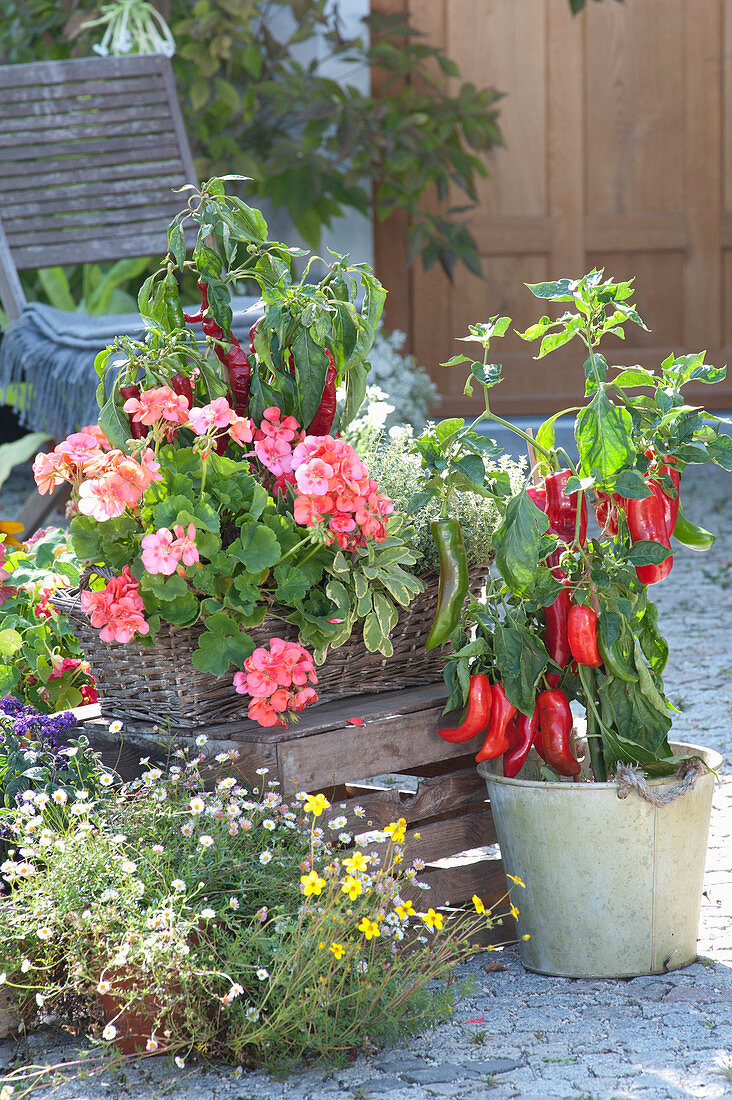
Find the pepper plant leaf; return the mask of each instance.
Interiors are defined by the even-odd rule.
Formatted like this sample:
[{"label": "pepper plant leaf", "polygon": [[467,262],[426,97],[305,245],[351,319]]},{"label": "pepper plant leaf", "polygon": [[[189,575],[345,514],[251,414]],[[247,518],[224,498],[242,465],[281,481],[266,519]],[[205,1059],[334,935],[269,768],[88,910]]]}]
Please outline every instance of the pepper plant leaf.
[{"label": "pepper plant leaf", "polygon": [[548,529],[548,520],[542,511],[537,508],[524,491],[509,500],[503,521],[494,534],[493,545],[496,556],[496,565],[502,577],[514,593],[521,595],[532,585],[538,566],[538,558],[542,537]]},{"label": "pepper plant leaf", "polygon": [[500,671],[504,690],[509,701],[523,713],[529,715],[533,713],[536,696],[536,686],[542,672],[546,669],[549,658],[544,643],[530,629],[508,618],[496,625],[494,639],[496,663]]},{"label": "pepper plant leaf", "polygon": [[632,439],[632,419],[628,410],[612,403],[601,388],[579,413],[576,420],[575,435],[583,471],[588,474],[593,474],[602,480],[615,476],[623,467],[632,465],[635,458],[635,450]]}]

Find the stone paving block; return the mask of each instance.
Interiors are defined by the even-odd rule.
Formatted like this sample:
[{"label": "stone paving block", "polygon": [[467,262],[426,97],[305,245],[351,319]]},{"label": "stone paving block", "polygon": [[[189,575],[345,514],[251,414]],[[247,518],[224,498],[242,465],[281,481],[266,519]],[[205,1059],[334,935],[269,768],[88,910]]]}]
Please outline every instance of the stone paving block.
[{"label": "stone paving block", "polygon": [[418,1069],[411,1069],[401,1074],[402,1079],[409,1083],[426,1085],[440,1083],[449,1083],[453,1084],[461,1079],[464,1072],[463,1067],[450,1063],[431,1066]]},{"label": "stone paving block", "polygon": [[372,1065],[383,1072],[397,1074],[403,1071],[408,1070],[418,1069],[424,1066],[424,1060],[417,1056],[406,1051],[387,1051],[373,1058]]},{"label": "stone paving block", "polygon": [[397,1091],[405,1088],[404,1082],[398,1078],[393,1076],[381,1078],[375,1078],[364,1081],[356,1085],[351,1086],[350,1090],[353,1095],[358,1097],[362,1096],[364,1097],[391,1094]]},{"label": "stone paving block", "polygon": [[474,1074],[489,1076],[506,1073],[512,1070],[521,1068],[523,1062],[509,1058],[492,1058],[488,1059],[464,1061],[462,1068],[464,1072]]}]

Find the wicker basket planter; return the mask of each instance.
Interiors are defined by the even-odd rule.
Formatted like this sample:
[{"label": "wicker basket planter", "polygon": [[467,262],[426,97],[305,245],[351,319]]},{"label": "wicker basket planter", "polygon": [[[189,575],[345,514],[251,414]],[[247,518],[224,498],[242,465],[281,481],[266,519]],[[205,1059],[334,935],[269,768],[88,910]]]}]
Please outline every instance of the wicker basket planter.
[{"label": "wicker basket planter", "polygon": [[[158,632],[154,649],[134,644],[121,645],[102,642],[80,607],[78,588],[57,592],[53,605],[68,619],[94,675],[102,711],[105,716],[162,724],[177,731],[213,724],[242,721],[247,718],[248,697],[236,694],[232,685],[233,672],[220,678],[197,670],[191,660],[203,627],[177,628],[164,623]],[[317,669],[319,705],[341,698],[431,684],[440,680],[446,657],[441,650],[424,650],[436,608],[439,575],[432,573],[421,577],[426,587],[401,614],[390,636],[395,652],[391,658],[367,650],[358,631],[341,647],[330,650],[325,664]],[[261,625],[248,631],[257,645],[265,645],[273,634],[296,641],[297,631],[278,620],[270,625],[267,618]],[[471,592],[479,596],[485,578],[486,566],[477,566],[470,570]]]}]

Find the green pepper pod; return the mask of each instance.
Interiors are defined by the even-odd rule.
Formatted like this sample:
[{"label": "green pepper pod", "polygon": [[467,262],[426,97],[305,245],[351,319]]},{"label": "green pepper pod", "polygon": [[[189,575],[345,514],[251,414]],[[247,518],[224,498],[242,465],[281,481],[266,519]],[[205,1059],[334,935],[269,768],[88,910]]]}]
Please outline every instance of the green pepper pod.
[{"label": "green pepper pod", "polygon": [[598,649],[608,672],[616,678],[625,682],[634,682],[638,681],[638,675],[627,659],[623,652],[620,638],[616,639],[611,646],[607,646],[602,638],[602,634],[598,631],[597,639]]},{"label": "green pepper pod", "polygon": [[685,517],[681,503],[679,499],[678,513],[672,534],[674,538],[687,548],[697,551],[707,551],[712,547],[715,541],[715,535],[705,529],[693,524]]},{"label": "green pepper pod", "polygon": [[458,624],[463,603],[468,592],[469,582],[467,558],[460,525],[457,519],[438,519],[431,522],[432,536],[438,551],[440,566],[440,574],[437,611],[426,644],[428,651],[446,643]]},{"label": "green pepper pod", "polygon": [[164,282],[164,299],[166,307],[167,322],[169,331],[177,329],[181,329],[185,327],[185,318],[180,299],[178,285],[175,277],[172,271],[168,270]]}]

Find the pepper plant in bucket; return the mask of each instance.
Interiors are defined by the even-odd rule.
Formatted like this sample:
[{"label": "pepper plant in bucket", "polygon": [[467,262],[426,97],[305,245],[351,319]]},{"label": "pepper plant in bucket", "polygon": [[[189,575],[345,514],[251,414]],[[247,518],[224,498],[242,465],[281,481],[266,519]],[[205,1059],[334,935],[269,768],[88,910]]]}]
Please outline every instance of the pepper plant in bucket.
[{"label": "pepper plant in bucket", "polygon": [[[682,390],[691,382],[710,384],[723,380],[726,370],[704,363],[704,353],[666,357],[657,372],[638,366],[611,367],[597,345],[608,335],[623,336],[627,324],[646,327],[632,303],[632,282],[616,282],[595,269],[583,278],[529,285],[536,298],[567,305],[557,321],[545,316],[520,335],[527,341],[540,341],[537,359],[574,340],[584,347],[585,404],[558,412],[541,425],[535,439],[491,412],[490,391],[501,379],[501,366],[488,361],[491,340],[508,330],[508,317],[472,326],[465,340],[483,347],[481,360],[458,354],[445,365],[469,364],[468,394],[480,383],[485,393],[485,410],[477,419],[502,424],[526,440],[534,457],[532,483],[504,501],[503,519],[493,538],[495,568],[486,600],[468,602],[461,625],[474,627],[474,636],[451,656],[445,671],[450,694],[445,712],[466,708],[463,721],[439,731],[447,742],[467,742],[479,737],[477,761],[501,759],[504,776],[519,776],[532,746],[544,761],[545,779],[580,778],[581,768],[570,703],[576,700],[585,710],[588,760],[583,773],[602,783],[622,765],[634,765],[653,777],[673,775],[680,762],[668,742],[673,710],[664,693],[662,675],[669,653],[648,588],[669,577],[677,548],[708,549],[714,536],[689,522],[680,506],[685,467],[710,461],[732,471],[732,440],[720,430],[720,418],[685,400]],[[556,443],[556,419],[574,415],[575,458]],[[599,531],[593,537],[588,528],[588,509],[594,508]]]}]

